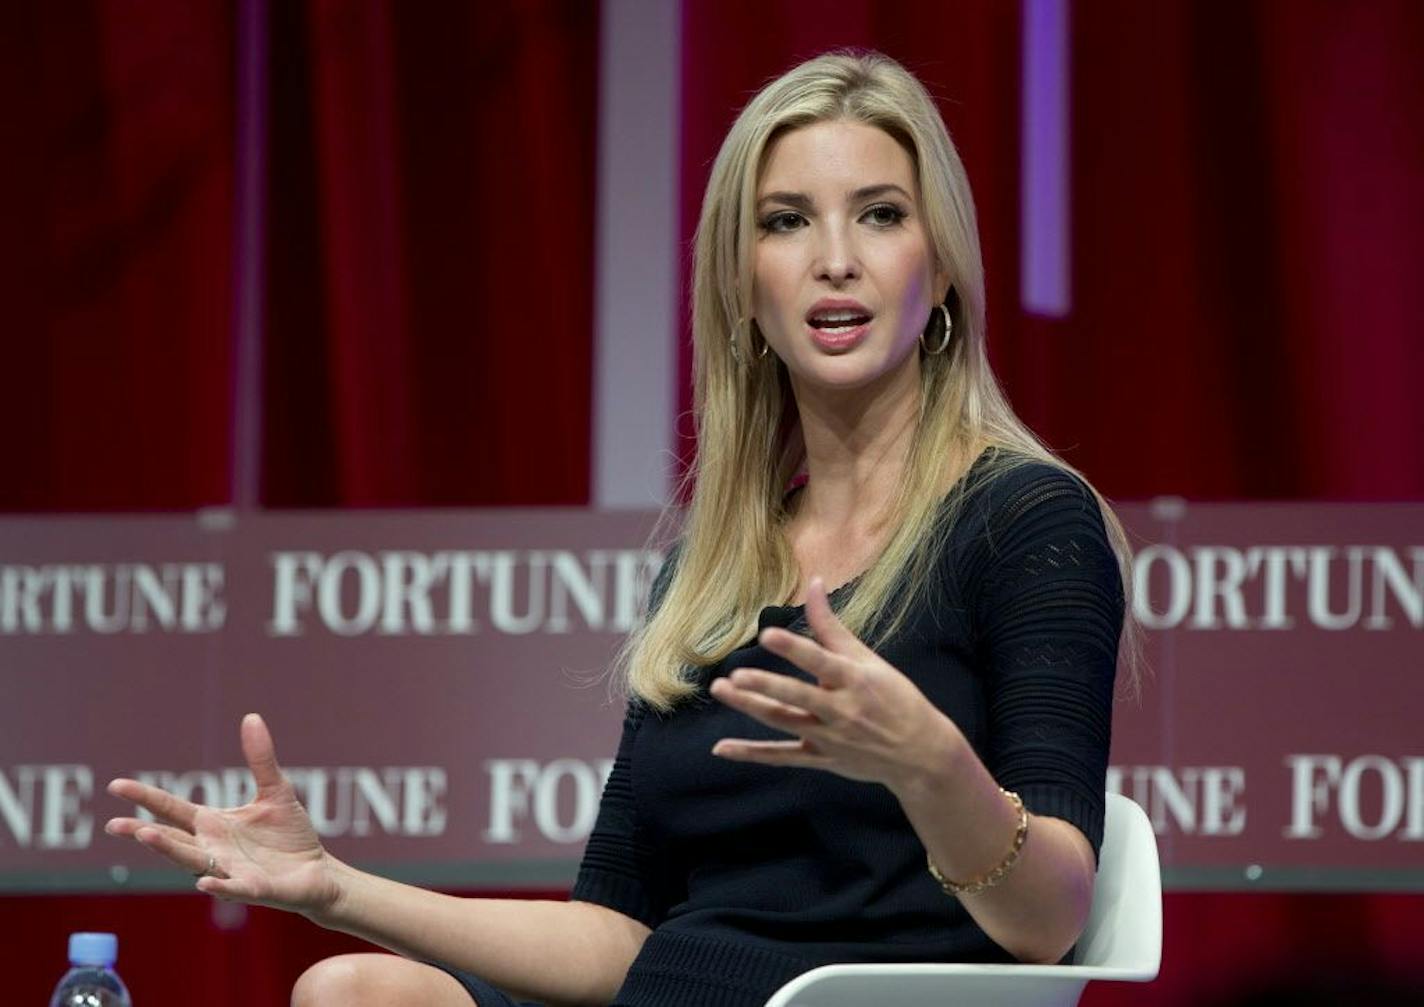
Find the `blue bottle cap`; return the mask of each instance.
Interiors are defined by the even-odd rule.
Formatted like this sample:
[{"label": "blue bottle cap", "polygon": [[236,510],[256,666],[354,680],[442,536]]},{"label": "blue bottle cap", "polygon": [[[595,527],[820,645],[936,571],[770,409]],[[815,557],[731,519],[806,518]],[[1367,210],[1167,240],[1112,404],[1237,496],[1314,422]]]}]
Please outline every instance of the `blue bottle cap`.
[{"label": "blue bottle cap", "polygon": [[83,932],[70,934],[67,954],[71,964],[75,966],[112,966],[117,958],[117,936],[112,933],[98,933]]}]

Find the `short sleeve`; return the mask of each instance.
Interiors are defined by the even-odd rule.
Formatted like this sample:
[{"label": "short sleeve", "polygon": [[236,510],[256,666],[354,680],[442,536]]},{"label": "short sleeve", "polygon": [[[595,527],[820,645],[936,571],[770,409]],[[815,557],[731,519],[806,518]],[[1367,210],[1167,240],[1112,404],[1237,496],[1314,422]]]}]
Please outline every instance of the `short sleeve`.
[{"label": "short sleeve", "polygon": [[[570,898],[600,904],[655,928],[667,911],[668,899],[653,870],[659,861],[639,826],[632,776],[632,755],[639,727],[647,713],[647,707],[635,697],[626,706],[620,741],[610,774],[604,788],[597,817]],[[649,612],[657,611],[674,571],[679,548],[674,545],[649,591]]]},{"label": "short sleeve", "polygon": [[987,765],[1002,787],[1018,792],[1031,812],[1067,820],[1084,832],[1096,855],[1101,847],[1115,671],[1124,606],[1121,574],[1095,496],[1076,476],[1046,464],[1034,464],[1007,475],[987,518],[989,533],[982,544],[989,551],[973,605],[977,652],[984,668],[988,714]]},{"label": "short sleeve", "polygon": [[660,896],[649,869],[656,859],[644,839],[638,824],[631,775],[631,751],[646,708],[635,699],[628,704],[617,754],[603,793],[597,818],[585,850],[571,898],[603,905],[641,922],[652,929],[666,913],[666,899]]}]

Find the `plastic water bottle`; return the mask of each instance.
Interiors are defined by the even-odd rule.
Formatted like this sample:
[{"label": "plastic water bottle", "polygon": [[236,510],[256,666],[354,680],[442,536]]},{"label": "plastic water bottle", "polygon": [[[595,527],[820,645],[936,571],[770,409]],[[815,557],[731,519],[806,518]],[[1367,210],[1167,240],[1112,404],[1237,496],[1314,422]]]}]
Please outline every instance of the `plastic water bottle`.
[{"label": "plastic water bottle", "polygon": [[69,936],[68,955],[71,968],[60,981],[50,1001],[50,1007],[131,1007],[131,1001],[125,985],[113,968],[117,958],[117,936],[111,933],[74,933]]}]

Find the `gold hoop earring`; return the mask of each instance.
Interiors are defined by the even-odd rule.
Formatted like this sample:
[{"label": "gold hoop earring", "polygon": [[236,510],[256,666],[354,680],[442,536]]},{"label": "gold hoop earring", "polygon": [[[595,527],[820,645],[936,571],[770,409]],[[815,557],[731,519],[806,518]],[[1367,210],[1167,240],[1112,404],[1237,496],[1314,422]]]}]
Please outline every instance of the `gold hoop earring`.
[{"label": "gold hoop earring", "polygon": [[760,350],[756,352],[755,357],[758,360],[765,358],[769,351],[769,345],[754,319],[752,319],[750,325],[751,330],[750,335],[750,341],[755,345],[756,337],[760,337],[761,344]]},{"label": "gold hoop earring", "polygon": [[[749,344],[755,346],[757,336],[761,336],[761,345],[760,350],[754,353],[753,360],[760,360],[767,356],[769,347],[754,318],[750,322],[750,329],[748,337]],[[732,359],[739,365],[744,362],[738,343],[737,335],[741,328],[744,320],[739,319],[737,329],[730,337],[729,342]]]},{"label": "gold hoop earring", "polygon": [[[951,341],[953,330],[953,321],[947,306],[942,303],[937,305],[938,316],[932,311],[925,330],[920,333],[919,339],[922,348],[927,355],[937,355],[943,353]],[[938,343],[932,347],[926,336]]]}]

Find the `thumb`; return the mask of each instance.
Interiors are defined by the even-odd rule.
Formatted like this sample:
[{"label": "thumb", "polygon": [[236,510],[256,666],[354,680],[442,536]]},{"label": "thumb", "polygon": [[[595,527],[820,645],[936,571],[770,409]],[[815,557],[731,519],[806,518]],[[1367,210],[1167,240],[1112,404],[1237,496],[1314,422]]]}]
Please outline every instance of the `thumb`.
[{"label": "thumb", "polygon": [[240,728],[241,745],[244,757],[254,776],[259,798],[270,794],[285,782],[276,758],[275,749],[269,730],[259,714],[250,713],[243,717]]}]

